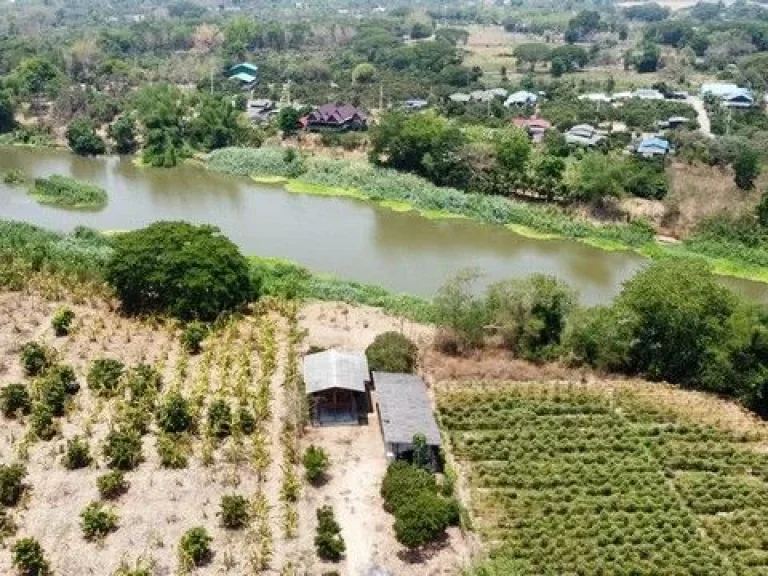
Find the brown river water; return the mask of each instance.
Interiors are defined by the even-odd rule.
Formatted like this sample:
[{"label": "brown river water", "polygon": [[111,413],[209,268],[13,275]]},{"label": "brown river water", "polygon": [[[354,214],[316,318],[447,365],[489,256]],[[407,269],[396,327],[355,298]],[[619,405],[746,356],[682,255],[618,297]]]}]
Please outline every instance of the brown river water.
[{"label": "brown river water", "polygon": [[[541,240],[522,237],[503,228],[459,219],[429,220],[414,213],[399,213],[358,200],[292,194],[277,186],[271,186],[209,172],[201,167],[186,165],[171,169],[137,168],[128,157],[82,158],[62,151],[4,147],[0,149],[0,171],[17,168],[34,177],[60,174],[95,183],[109,192],[109,205],[99,212],[75,211],[38,204],[27,195],[25,186],[11,186],[0,183],[0,218],[20,220],[65,232],[80,224],[100,230],[133,230],[159,220],[179,220],[216,225],[247,254],[291,259],[315,272],[330,273],[346,279],[381,285],[391,290],[430,297],[449,278],[462,268],[475,268],[483,273],[483,284],[505,278],[518,278],[537,272],[555,275],[577,289],[584,304],[605,303],[618,293],[622,284],[648,261],[633,252],[608,252],[569,240]],[[768,301],[768,284],[723,278],[723,282],[754,299]]]}]

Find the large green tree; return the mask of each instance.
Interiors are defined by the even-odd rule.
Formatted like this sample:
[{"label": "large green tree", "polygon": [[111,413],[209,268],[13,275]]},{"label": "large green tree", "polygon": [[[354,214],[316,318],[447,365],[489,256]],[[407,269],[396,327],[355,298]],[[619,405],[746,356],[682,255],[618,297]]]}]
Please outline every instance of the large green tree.
[{"label": "large green tree", "polygon": [[9,95],[3,92],[0,92],[0,133],[4,133],[12,131],[15,127],[15,116],[14,105]]},{"label": "large green tree", "polygon": [[221,313],[238,307],[256,296],[250,279],[248,262],[233,243],[212,226],[197,226],[182,222],[158,222],[143,229],[119,235],[115,241],[113,254],[106,267],[107,280],[114,288],[125,310],[130,313],[167,313],[183,319],[213,320]]}]

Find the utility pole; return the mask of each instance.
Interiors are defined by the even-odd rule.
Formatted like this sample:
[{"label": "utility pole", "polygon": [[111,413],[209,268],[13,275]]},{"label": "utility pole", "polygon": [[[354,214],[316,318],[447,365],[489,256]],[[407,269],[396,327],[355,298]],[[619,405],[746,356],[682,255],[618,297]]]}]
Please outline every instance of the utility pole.
[{"label": "utility pole", "polygon": [[383,84],[380,84],[379,97],[379,110],[383,112]]}]

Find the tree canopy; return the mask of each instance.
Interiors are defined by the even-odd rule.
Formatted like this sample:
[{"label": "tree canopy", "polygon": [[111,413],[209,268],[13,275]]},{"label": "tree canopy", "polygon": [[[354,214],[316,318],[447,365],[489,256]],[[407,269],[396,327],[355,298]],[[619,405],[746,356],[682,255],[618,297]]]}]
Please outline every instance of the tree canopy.
[{"label": "tree canopy", "polygon": [[250,280],[248,263],[235,245],[212,226],[197,226],[182,222],[159,222],[142,229],[119,235],[114,241],[114,252],[106,267],[106,277],[115,290],[125,310],[130,313],[144,313],[163,312],[184,319],[214,320],[220,313],[237,308],[257,296]]}]

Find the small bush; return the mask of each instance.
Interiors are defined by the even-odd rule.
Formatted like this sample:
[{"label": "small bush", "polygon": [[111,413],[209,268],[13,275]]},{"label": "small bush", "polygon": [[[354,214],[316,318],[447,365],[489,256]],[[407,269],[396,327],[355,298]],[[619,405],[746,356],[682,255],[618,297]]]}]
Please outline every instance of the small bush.
[{"label": "small bush", "polygon": [[124,379],[125,385],[129,393],[129,399],[131,403],[138,403],[154,405],[155,397],[162,387],[162,377],[154,367],[141,363],[136,365],[127,372]]},{"label": "small bush", "polygon": [[29,393],[26,386],[21,383],[13,383],[8,385],[0,391],[0,404],[3,414],[7,417],[12,418],[19,414],[28,414],[31,409],[31,402]]},{"label": "small bush", "polygon": [[63,465],[70,470],[84,468],[90,465],[92,459],[90,455],[88,444],[86,440],[79,436],[75,436],[67,442],[67,449],[63,459]]},{"label": "small bush", "polygon": [[327,454],[323,448],[311,444],[306,450],[303,456],[303,464],[305,468],[305,476],[307,481],[313,484],[318,484],[322,482],[330,465],[330,460]]},{"label": "small bush", "polygon": [[53,416],[63,416],[69,396],[62,380],[55,376],[46,376],[37,382],[38,395],[40,402],[44,404],[50,409]]},{"label": "small bush", "polygon": [[107,461],[107,465],[111,468],[121,470],[132,470],[143,460],[142,449],[142,443],[140,435],[134,430],[113,429],[107,436],[103,448],[103,453]]},{"label": "small bush", "polygon": [[188,450],[187,443],[178,437],[162,434],[157,437],[156,448],[162,466],[166,468],[177,469],[187,468],[188,460],[187,454]]},{"label": "small bush", "polygon": [[237,426],[240,432],[245,435],[250,435],[256,430],[256,421],[253,413],[244,406],[240,406],[238,410]]},{"label": "small bush", "polygon": [[42,373],[53,364],[55,355],[52,350],[42,345],[35,342],[29,342],[22,347],[21,354],[21,361],[24,371],[27,376],[36,376]]},{"label": "small bush", "polygon": [[55,422],[53,413],[51,409],[47,404],[40,402],[36,402],[33,406],[30,418],[30,426],[32,431],[36,437],[42,440],[50,440],[56,435],[58,430]]},{"label": "small bush", "polygon": [[60,337],[68,335],[71,329],[71,325],[75,315],[71,309],[65,307],[58,310],[55,314],[52,320],[52,325],[55,335]]},{"label": "small bush", "polygon": [[317,510],[318,527],[314,542],[318,556],[323,560],[338,561],[342,558],[345,550],[345,544],[341,535],[341,530],[339,525],[335,518],[333,510],[330,506],[323,506]]},{"label": "small bush", "polygon": [[98,396],[109,397],[113,396],[118,392],[120,384],[120,380],[124,370],[124,364],[116,359],[106,358],[102,358],[96,360],[92,363],[87,376],[87,382],[90,389]]},{"label": "small bush", "polygon": [[201,566],[207,563],[210,559],[212,554],[210,547],[212,540],[204,527],[198,526],[187,531],[180,540],[179,551],[180,560],[185,567]]},{"label": "small bush", "polygon": [[157,416],[157,421],[158,425],[163,432],[174,434],[185,432],[192,426],[193,419],[188,401],[178,392],[175,391],[168,394],[158,409]]},{"label": "small bush", "polygon": [[200,322],[192,322],[187,324],[181,336],[181,342],[184,349],[191,354],[198,354],[201,350],[201,344],[208,334],[208,327],[204,324]]},{"label": "small bush", "polygon": [[57,364],[49,369],[46,374],[46,378],[58,380],[67,394],[72,395],[78,393],[80,389],[80,385],[77,380],[74,370],[71,366],[61,364]]},{"label": "small bush", "polygon": [[109,533],[116,531],[118,527],[118,516],[116,512],[110,508],[106,507],[102,502],[94,501],[89,504],[80,514],[81,520],[81,526],[85,539],[89,541],[105,538]]},{"label": "small bush", "polygon": [[0,503],[5,506],[15,506],[21,498],[25,488],[23,480],[26,475],[26,469],[20,464],[12,465],[0,465]]},{"label": "small bush", "polygon": [[378,335],[366,350],[366,354],[371,371],[376,371],[400,373],[412,373],[416,365],[418,354],[418,348],[411,340],[398,332],[390,331]]},{"label": "small bush", "polygon": [[103,499],[110,500],[115,500],[128,491],[129,485],[122,472],[118,470],[113,470],[101,476],[97,480],[97,487],[100,495]]},{"label": "small bush", "polygon": [[45,576],[50,574],[50,568],[48,563],[45,559],[43,549],[37,540],[33,538],[21,538],[13,545],[12,550],[13,565],[18,571],[26,576]]},{"label": "small bush", "polygon": [[146,435],[149,431],[152,419],[152,410],[145,404],[135,403],[133,404],[124,404],[120,406],[117,414],[116,425],[123,428],[135,431],[140,435]]},{"label": "small bush", "polygon": [[146,561],[139,557],[131,566],[124,558],[113,575],[114,576],[153,576],[155,573],[153,560]]},{"label": "small bush", "polygon": [[211,435],[218,438],[223,438],[231,434],[232,424],[232,415],[230,407],[224,400],[216,400],[209,406],[208,413],[208,424]]},{"label": "small bush", "polygon": [[224,527],[232,530],[244,528],[248,523],[250,519],[250,504],[247,498],[241,495],[225,495],[221,497],[220,506],[220,510],[218,514]]}]

